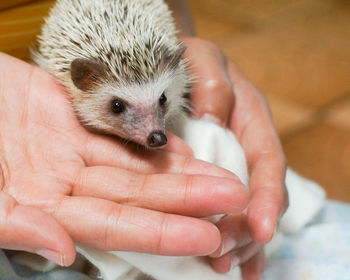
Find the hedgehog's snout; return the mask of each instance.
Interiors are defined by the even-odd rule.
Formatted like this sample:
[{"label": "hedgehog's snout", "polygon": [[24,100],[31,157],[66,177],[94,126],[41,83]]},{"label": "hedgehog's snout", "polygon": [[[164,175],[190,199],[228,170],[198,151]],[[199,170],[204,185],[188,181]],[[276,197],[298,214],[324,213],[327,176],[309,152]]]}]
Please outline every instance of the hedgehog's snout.
[{"label": "hedgehog's snout", "polygon": [[147,145],[152,148],[158,148],[163,146],[167,144],[167,138],[163,131],[154,131],[152,132],[151,132],[147,139]]}]

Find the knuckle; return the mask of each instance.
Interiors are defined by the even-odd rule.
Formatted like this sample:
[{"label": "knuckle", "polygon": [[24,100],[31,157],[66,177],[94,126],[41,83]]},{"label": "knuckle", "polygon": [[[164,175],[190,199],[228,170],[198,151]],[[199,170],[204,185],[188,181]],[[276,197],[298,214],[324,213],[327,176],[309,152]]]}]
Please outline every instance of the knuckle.
[{"label": "knuckle", "polygon": [[207,96],[206,100],[210,100],[210,102],[206,102],[203,106],[203,110],[208,114],[216,116],[221,119],[227,117],[232,108],[234,101],[234,96],[232,92],[231,87],[227,82],[222,79],[213,78],[208,80],[205,84],[205,89],[201,92],[206,92],[208,97]]},{"label": "knuckle", "polygon": [[122,208],[117,206],[111,206],[107,212],[106,215],[106,222],[103,230],[102,241],[103,250],[109,250],[113,247],[114,249],[115,245],[110,243],[114,240],[115,240],[115,236],[119,236],[116,233],[118,226],[119,221],[122,214]]},{"label": "knuckle", "polygon": [[78,172],[75,180],[74,181],[72,191],[72,195],[82,195],[84,194],[84,190],[86,190],[87,182],[89,182],[89,179],[91,171],[90,168],[86,167],[88,168],[84,168],[79,171]]},{"label": "knuckle", "polygon": [[156,238],[156,251],[157,253],[161,253],[163,251],[164,247],[164,240],[167,235],[168,229],[168,215],[164,214],[162,214],[161,220],[159,233],[157,237]]},{"label": "knuckle", "polygon": [[274,185],[264,185],[259,188],[256,193],[257,200],[259,200],[259,202],[264,201],[264,203],[259,203],[259,211],[262,210],[268,210],[274,212],[279,213],[282,211],[284,199],[285,197],[285,189],[283,188],[275,188]]},{"label": "knuckle", "polygon": [[194,176],[190,175],[189,175],[185,177],[184,188],[185,186],[184,191],[183,204],[185,208],[192,200],[191,198],[192,194],[193,184]]},{"label": "knuckle", "polygon": [[206,89],[211,91],[216,94],[219,93],[225,95],[224,97],[227,98],[232,98],[233,100],[232,88],[228,81],[226,81],[223,77],[219,76],[215,76],[217,77],[212,77],[208,79],[207,80],[205,84]]}]

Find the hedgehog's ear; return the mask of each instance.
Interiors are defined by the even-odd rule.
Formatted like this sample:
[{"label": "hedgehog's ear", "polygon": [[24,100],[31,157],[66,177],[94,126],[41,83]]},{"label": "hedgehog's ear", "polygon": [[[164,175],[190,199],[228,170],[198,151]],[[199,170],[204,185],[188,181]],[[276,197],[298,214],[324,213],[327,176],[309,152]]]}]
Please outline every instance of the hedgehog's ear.
[{"label": "hedgehog's ear", "polygon": [[186,46],[182,46],[176,50],[173,54],[165,56],[164,61],[166,66],[170,68],[176,68],[178,65],[184,52],[185,52],[187,48]]},{"label": "hedgehog's ear", "polygon": [[73,82],[76,87],[84,91],[89,90],[93,84],[97,80],[104,75],[104,70],[101,64],[92,60],[79,58],[74,60],[73,60],[71,64],[71,77]]}]

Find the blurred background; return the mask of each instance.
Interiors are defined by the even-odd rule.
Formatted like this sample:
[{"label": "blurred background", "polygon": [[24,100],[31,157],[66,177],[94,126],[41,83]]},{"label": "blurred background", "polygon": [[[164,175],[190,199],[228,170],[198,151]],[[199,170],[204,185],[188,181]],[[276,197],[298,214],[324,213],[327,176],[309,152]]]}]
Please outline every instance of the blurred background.
[{"label": "blurred background", "polygon": [[[350,202],[350,0],[189,0],[198,36],[216,42],[223,50],[264,93],[269,100],[275,124],[280,136],[290,166],[301,174],[318,182],[325,188],[330,198]],[[49,0],[32,1],[28,0],[1,0],[0,5],[0,51],[4,52],[25,60],[29,60],[28,46],[34,42],[42,21],[53,1]]]}]

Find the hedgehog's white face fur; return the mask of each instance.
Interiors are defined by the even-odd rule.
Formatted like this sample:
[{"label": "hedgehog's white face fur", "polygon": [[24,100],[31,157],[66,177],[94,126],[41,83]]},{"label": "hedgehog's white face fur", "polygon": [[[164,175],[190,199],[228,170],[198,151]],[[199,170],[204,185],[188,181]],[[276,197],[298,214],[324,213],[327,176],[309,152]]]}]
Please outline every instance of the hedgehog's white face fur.
[{"label": "hedgehog's white face fur", "polygon": [[[77,59],[72,62],[71,71],[71,78],[74,85],[71,85],[71,89],[74,107],[82,124],[97,131],[116,135],[124,139],[130,140],[143,146],[150,148],[156,148],[164,146],[167,141],[165,134],[166,123],[178,115],[181,110],[188,110],[185,100],[188,89],[188,80],[186,75],[185,66],[181,61],[180,57],[185,48],[179,48],[178,53],[173,55],[161,75],[140,83],[123,83],[105,73],[102,67],[95,62],[84,59]],[[169,63],[173,63],[172,67]]]},{"label": "hedgehog's white face fur", "polygon": [[188,109],[188,79],[186,74],[185,63],[181,58],[184,50],[176,35],[175,25],[167,6],[162,0],[58,0],[46,20],[38,40],[38,49],[33,55],[33,59],[38,65],[57,77],[60,82],[64,84],[70,94],[73,106],[81,123],[87,127],[102,132],[116,135],[148,147],[159,147],[166,144],[165,127],[184,107]]}]

